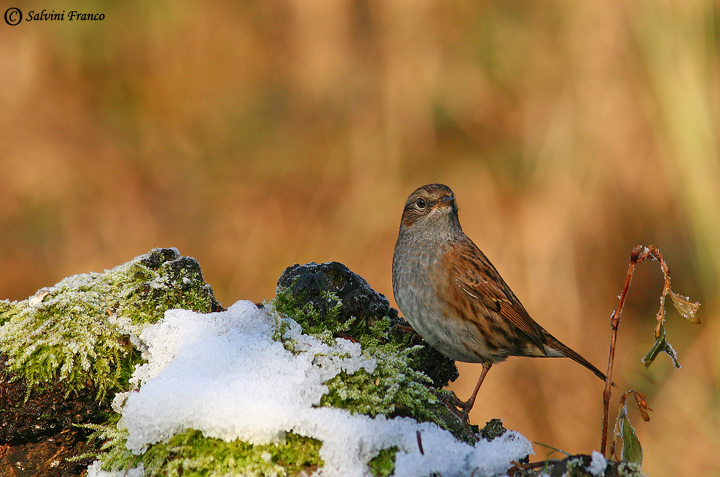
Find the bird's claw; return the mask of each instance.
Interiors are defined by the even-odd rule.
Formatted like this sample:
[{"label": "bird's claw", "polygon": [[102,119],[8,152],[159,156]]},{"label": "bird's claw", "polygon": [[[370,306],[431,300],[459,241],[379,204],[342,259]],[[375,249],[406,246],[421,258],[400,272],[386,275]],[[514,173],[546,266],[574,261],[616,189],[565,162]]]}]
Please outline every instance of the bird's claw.
[{"label": "bird's claw", "polygon": [[469,423],[469,413],[472,407],[473,402],[469,401],[462,401],[454,392],[450,391],[450,394],[445,396],[443,399],[443,401],[448,408],[454,413],[465,423]]}]

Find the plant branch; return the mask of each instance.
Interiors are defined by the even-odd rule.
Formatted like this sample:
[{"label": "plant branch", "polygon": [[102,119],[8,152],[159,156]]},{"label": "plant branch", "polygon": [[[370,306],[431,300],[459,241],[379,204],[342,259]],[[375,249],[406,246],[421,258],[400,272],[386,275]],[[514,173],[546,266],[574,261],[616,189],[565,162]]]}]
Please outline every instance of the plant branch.
[{"label": "plant branch", "polygon": [[618,330],[624,306],[634,270],[636,264],[640,263],[649,257],[660,260],[663,266],[663,273],[666,278],[666,285],[669,289],[669,275],[666,273],[668,269],[660,254],[659,250],[653,246],[647,247],[640,245],[636,245],[632,250],[625,283],[616,308],[611,315],[611,335],[608,362],[605,385],[603,393],[603,422],[600,452],[606,456],[608,428],[609,424],[609,407],[611,398],[612,386],[612,377],[616,347]]},{"label": "plant branch", "polygon": [[[635,266],[649,258],[659,262],[664,280],[659,309],[656,315],[657,324],[654,330],[655,342],[652,348],[642,360],[647,368],[661,351],[669,355],[676,367],[680,367],[675,351],[666,340],[666,332],[664,324],[666,315],[665,304],[667,296],[671,298],[673,305],[683,318],[695,324],[701,323],[696,315],[701,303],[690,301],[688,297],[680,295],[672,291],[669,269],[659,249],[652,245],[648,246],[637,245],[632,250],[625,283],[616,308],[611,316],[611,335],[605,385],[603,393],[603,420],[601,444],[601,453],[607,457],[606,453],[609,422],[609,408],[613,383],[612,378],[619,325]],[[630,393],[634,393],[639,408],[644,421],[650,420],[647,412],[649,408],[642,393],[628,390],[621,399],[621,411],[626,413],[625,402]],[[642,452],[638,441],[637,445],[640,461]],[[615,447],[615,440],[609,453],[614,455]],[[630,430],[633,435],[635,430]]]}]

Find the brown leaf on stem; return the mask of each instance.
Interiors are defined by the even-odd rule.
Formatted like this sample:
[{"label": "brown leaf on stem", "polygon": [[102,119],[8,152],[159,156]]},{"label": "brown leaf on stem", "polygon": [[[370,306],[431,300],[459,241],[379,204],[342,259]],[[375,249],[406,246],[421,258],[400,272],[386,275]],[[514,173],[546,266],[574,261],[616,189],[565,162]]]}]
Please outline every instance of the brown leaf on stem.
[{"label": "brown leaf on stem", "polygon": [[673,305],[680,315],[687,320],[693,323],[700,324],[700,321],[696,315],[701,305],[697,302],[691,302],[689,298],[678,294],[670,290],[670,295],[673,301]]},{"label": "brown leaf on stem", "polygon": [[641,393],[634,390],[634,394],[638,407],[640,413],[642,418],[645,422],[649,422],[650,418],[648,412],[653,410],[649,407],[646,401],[644,394]]}]

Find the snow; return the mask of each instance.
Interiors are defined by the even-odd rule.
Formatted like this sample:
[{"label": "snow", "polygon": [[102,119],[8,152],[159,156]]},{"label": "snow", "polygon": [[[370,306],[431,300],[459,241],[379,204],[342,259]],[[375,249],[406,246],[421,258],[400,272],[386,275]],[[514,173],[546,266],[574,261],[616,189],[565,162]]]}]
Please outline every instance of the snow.
[{"label": "snow", "polygon": [[590,465],[586,467],[587,471],[593,475],[596,476],[604,475],[607,465],[606,459],[604,457],[601,453],[597,451],[593,451],[591,456],[591,460]]},{"label": "snow", "polygon": [[[361,476],[370,473],[366,463],[384,448],[397,447],[395,476],[409,476],[439,473],[444,476],[477,474],[481,475],[504,474],[511,465],[510,460],[519,460],[532,453],[532,445],[520,434],[510,431],[490,442],[482,440],[473,446],[457,441],[451,434],[432,423],[421,423],[409,418],[369,417],[330,407],[317,407],[327,388],[324,383],[344,370],[349,375],[363,368],[372,374],[376,361],[364,357],[359,344],[341,338],[330,345],[303,333],[293,320],[282,338],[292,343],[292,352],[272,337],[276,321],[266,310],[257,308],[251,301],[239,301],[224,312],[201,314],[185,310],[169,310],[160,322],[144,327],[139,337],[146,347],[144,353],[147,363],[137,368],[132,380],[140,389],[128,394],[122,412],[129,433],[127,448],[139,455],[151,445],[189,428],[202,431],[205,436],[261,444],[280,441],[289,431],[323,441],[320,454],[326,465],[317,472],[325,476]],[[97,468],[92,476],[107,476]],[[122,396],[114,402],[119,409],[122,405]],[[422,454],[418,445],[418,430],[422,444]]]},{"label": "snow", "polygon": [[[100,461],[94,461],[88,468],[87,477],[116,477],[116,473],[104,471],[102,470]],[[124,477],[144,477],[144,467],[142,464],[139,466],[122,472],[121,475]]]}]

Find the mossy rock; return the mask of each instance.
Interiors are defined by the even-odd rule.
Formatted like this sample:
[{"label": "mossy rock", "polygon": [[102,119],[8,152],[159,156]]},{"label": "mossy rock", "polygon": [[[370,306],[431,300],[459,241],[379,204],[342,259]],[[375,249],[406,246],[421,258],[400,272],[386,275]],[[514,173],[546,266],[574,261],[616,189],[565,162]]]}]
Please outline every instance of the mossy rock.
[{"label": "mossy rock", "polygon": [[178,308],[207,312],[221,308],[214,298],[211,287],[204,282],[198,263],[193,258],[181,257],[177,249],[157,249],[104,273],[90,273],[68,277],[52,287],[42,289],[29,299],[16,302],[4,302],[0,316],[0,351],[7,356],[7,370],[26,382],[30,391],[35,387],[62,382],[68,394],[92,386],[97,392],[99,401],[108,393],[123,389],[135,365],[139,360],[139,353],[131,341],[142,324],[155,322],[161,318],[167,309]]},{"label": "mossy rock", "polygon": [[[75,425],[106,422],[111,415],[110,400],[115,392],[128,390],[128,379],[141,357],[136,337],[143,324],[159,321],[167,309],[182,308],[203,312],[218,311],[222,309],[214,297],[211,287],[205,283],[198,262],[191,258],[181,256],[176,249],[157,249],[103,273],[89,273],[69,277],[50,287],[39,290],[34,296],[22,301],[0,300],[0,445],[12,446],[6,456],[19,464],[11,475],[66,475],[79,464],[68,465],[64,458],[90,450],[85,444],[89,431]],[[55,466],[46,468],[31,461],[45,458],[48,453],[55,458]],[[26,457],[25,463],[16,455],[19,448]],[[0,469],[9,462],[2,458]]]},{"label": "mossy rock", "polygon": [[[283,342],[288,351],[295,352],[295,343],[285,337],[289,318],[301,325],[303,333],[312,335],[330,344],[340,337],[360,343],[363,355],[377,363],[372,373],[362,369],[352,373],[342,372],[325,383],[329,390],[321,399],[320,406],[335,407],[374,417],[380,415],[390,418],[400,416],[411,417],[418,421],[432,421],[453,432],[458,438],[468,442],[475,442],[479,436],[440,401],[446,392],[440,386],[427,377],[422,366],[427,364],[436,376],[457,377],[457,371],[454,363],[423,344],[389,304],[386,298],[372,290],[364,280],[339,263],[290,267],[280,278],[275,298],[263,306],[277,321],[272,339]],[[117,426],[99,428],[99,437],[107,442],[108,453],[102,457],[102,465],[105,470],[123,471],[141,466],[148,475],[295,475],[301,471],[309,474],[323,465],[318,453],[323,443],[289,432],[281,445],[252,445],[239,441],[224,442],[191,429],[148,447],[141,455],[132,454],[125,445],[128,434],[121,421]],[[368,463],[373,475],[391,475],[397,448],[383,450]]]},{"label": "mossy rock", "polygon": [[279,279],[273,304],[275,310],[290,317],[299,323],[305,333],[322,336],[329,340],[339,336],[361,343],[365,355],[378,361],[378,368],[371,374],[361,370],[351,375],[341,374],[326,383],[330,390],[323,398],[322,404],[373,416],[381,414],[387,417],[406,416],[421,421],[431,421],[450,431],[459,439],[471,443],[477,440],[474,427],[464,425],[442,401],[449,396],[442,388],[459,376],[454,362],[440,354],[419,337],[389,304],[385,296],[374,291],[364,279],[336,261],[320,264],[312,262],[305,265],[295,265],[286,269]]},{"label": "mossy rock", "polygon": [[[431,379],[433,388],[442,388],[459,376],[454,362],[434,349],[415,333],[404,319],[400,318],[397,310],[391,307],[385,296],[373,290],[363,278],[349,270],[345,265],[337,262],[318,264],[311,262],[304,265],[294,265],[286,269],[278,280],[274,304],[278,311],[286,313],[300,323],[306,333],[329,332],[346,336],[357,340],[364,336],[373,335],[383,343],[391,342],[406,347],[420,345],[412,355],[413,368],[421,372]],[[388,320],[383,330],[372,330],[379,320]]]},{"label": "mossy rock", "polygon": [[[108,404],[114,392],[128,392],[130,374],[141,360],[143,345],[138,338],[144,325],[160,320],[167,309],[180,308],[203,312],[221,311],[195,260],[180,256],[176,249],[157,249],[109,271],[70,277],[20,303],[0,300],[0,445],[6,445],[13,462],[0,457],[0,475],[79,475],[96,456],[102,461],[93,467],[123,472],[142,466],[145,475],[307,475],[323,467],[320,441],[288,432],[282,442],[256,446],[239,440],[227,442],[188,428],[148,447],[141,455],[132,454],[125,444],[128,435],[120,416]],[[280,278],[275,298],[265,305],[276,320],[274,339],[293,352],[293,341],[284,337],[283,329],[289,318],[301,325],[303,332],[331,342],[340,337],[359,342],[363,353],[378,363],[372,374],[363,369],[351,374],[343,372],[326,382],[328,390],[319,404],[374,416],[402,416],[437,423],[463,441],[489,440],[506,432],[498,420],[481,429],[463,424],[443,402],[448,393],[441,388],[458,376],[455,364],[426,345],[405,323],[384,296],[372,290],[364,280],[337,262],[289,267]],[[367,465],[373,475],[393,475],[397,448],[381,450]],[[30,472],[17,471],[22,452],[49,460],[38,465],[23,464]],[[58,436],[65,436],[57,452]],[[75,461],[65,459],[75,454]]]}]

